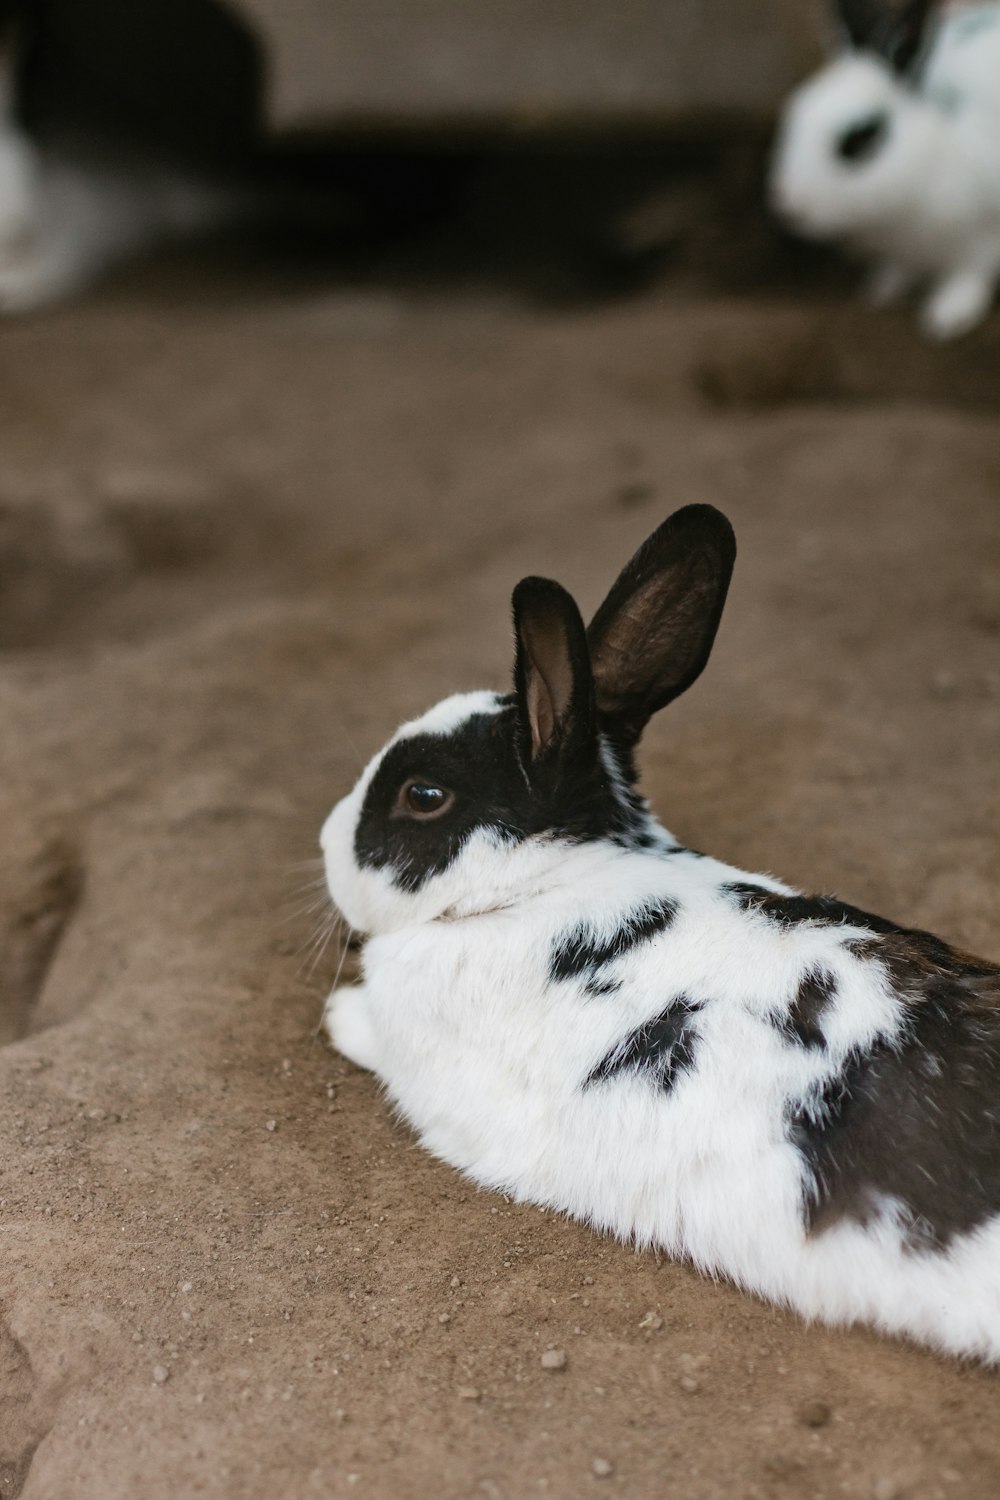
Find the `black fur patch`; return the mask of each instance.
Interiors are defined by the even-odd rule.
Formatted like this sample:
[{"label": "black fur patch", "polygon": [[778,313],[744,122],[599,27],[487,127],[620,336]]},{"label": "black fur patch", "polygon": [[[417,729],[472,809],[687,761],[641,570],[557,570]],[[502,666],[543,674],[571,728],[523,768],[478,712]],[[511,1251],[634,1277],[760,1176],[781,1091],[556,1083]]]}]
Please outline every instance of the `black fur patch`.
[{"label": "black fur patch", "polygon": [[549,968],[550,978],[555,981],[583,979],[586,992],[593,995],[612,993],[621,986],[617,980],[602,972],[606,967],[669,927],[677,915],[678,903],[670,898],[658,898],[644,903],[627,914],[611,936],[599,941],[594,938],[592,928],[585,924],[579,925],[559,939],[552,952]]},{"label": "black fur patch", "polygon": [[701,1002],[695,1002],[682,995],[676,998],[668,1009],[633,1032],[607,1054],[588,1076],[584,1084],[588,1086],[614,1078],[622,1074],[646,1074],[665,1092],[669,1092],[681,1074],[693,1067],[696,1032],[692,1025],[692,1019],[703,1007]]},{"label": "black fur patch", "polygon": [[[879,1040],[869,1049],[852,1052],[836,1075],[790,1110],[790,1135],[808,1163],[813,1184],[806,1211],[810,1232],[819,1232],[845,1218],[867,1223],[887,1198],[900,1205],[914,1248],[939,1248],[1000,1212],[1000,967],[959,951],[928,931],[907,928],[828,896],[777,895],[747,882],[723,887],[742,907],[786,927],[801,924],[862,929],[863,935],[846,940],[845,950],[863,963],[877,966],[899,1002],[903,1030],[898,1041]],[[787,1020],[805,1046],[823,1045],[821,1013],[829,1002],[822,971],[812,971],[801,984]]]},{"label": "black fur patch", "polygon": [[904,1026],[899,1042],[880,1041],[867,1051],[854,1051],[834,1078],[814,1097],[807,1097],[791,1112],[791,1131],[810,1168],[814,1186],[806,1211],[811,1232],[818,1232],[844,1218],[867,1222],[886,1197],[900,1203],[914,1248],[939,1248],[1000,1212],[1000,969],[970,960],[943,945],[942,964],[928,962],[925,950],[891,935],[865,944],[864,960],[880,963],[900,995]]},{"label": "black fur patch", "polygon": [[850,905],[834,897],[796,894],[788,895],[778,894],[748,882],[729,882],[720,887],[723,891],[734,896],[741,909],[757,912],[782,925],[814,924],[857,927],[879,935],[902,936],[930,961],[947,963],[953,951],[947,943],[932,934],[916,929],[907,929],[889,920]]},{"label": "black fur patch", "polygon": [[[387,869],[398,887],[414,893],[452,864],[473,832],[482,828],[513,844],[535,834],[548,832],[582,842],[606,838],[630,848],[648,832],[648,816],[635,793],[618,788],[600,760],[561,780],[544,799],[529,787],[519,757],[519,726],[513,698],[500,699],[497,713],[477,712],[447,734],[415,734],[388,749],[366,793],[355,837],[355,855],[362,868]],[[409,778],[419,778],[455,793],[454,809],[437,819],[425,822],[394,814],[400,788]]]},{"label": "black fur patch", "polygon": [[822,967],[808,970],[802,978],[787,1013],[777,1018],[779,1029],[791,1040],[808,1049],[825,1049],[826,1041],[822,1026],[822,1017],[836,994],[836,980],[830,972]]}]

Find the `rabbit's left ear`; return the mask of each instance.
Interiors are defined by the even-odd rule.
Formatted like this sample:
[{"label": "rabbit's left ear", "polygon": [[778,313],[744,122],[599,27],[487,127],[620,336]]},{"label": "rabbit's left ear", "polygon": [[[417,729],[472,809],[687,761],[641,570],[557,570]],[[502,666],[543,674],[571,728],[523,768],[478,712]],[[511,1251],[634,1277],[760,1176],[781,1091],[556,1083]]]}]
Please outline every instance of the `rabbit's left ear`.
[{"label": "rabbit's left ear", "polygon": [[878,0],[836,0],[835,8],[841,25],[851,46],[859,50],[871,49],[877,28],[882,20],[882,12]]},{"label": "rabbit's left ear", "polygon": [[854,48],[874,52],[883,58],[898,75],[907,76],[920,59],[927,36],[930,21],[938,0],[895,0],[837,0],[838,16]]},{"label": "rabbit's left ear", "polygon": [[936,6],[936,0],[907,0],[902,6],[894,7],[892,13],[885,20],[879,43],[879,50],[896,73],[902,76],[910,74],[920,60],[928,34],[929,25]]},{"label": "rabbit's left ear", "polygon": [[529,577],[518,583],[512,598],[516,641],[515,686],[521,729],[521,760],[529,779],[558,780],[563,772],[597,760],[597,747],[594,690],[586,632],[576,603],[564,588],[549,579]]}]

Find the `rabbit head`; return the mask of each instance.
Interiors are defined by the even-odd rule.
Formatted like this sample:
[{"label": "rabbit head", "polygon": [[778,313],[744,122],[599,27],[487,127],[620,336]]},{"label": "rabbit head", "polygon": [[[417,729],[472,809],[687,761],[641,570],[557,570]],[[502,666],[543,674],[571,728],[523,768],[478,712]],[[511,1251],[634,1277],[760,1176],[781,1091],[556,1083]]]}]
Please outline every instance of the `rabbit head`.
[{"label": "rabbit head", "polygon": [[373,936],[429,920],[490,910],[550,882],[590,845],[609,841],[635,848],[656,847],[665,837],[635,789],[634,749],[649,718],[694,683],[707,662],[721,617],[736,552],[729,521],[710,506],[689,506],[670,517],[634,555],[586,630],[573,598],[558,583],[535,577],[523,579],[513,594],[515,653],[513,692],[477,692],[451,696],[396,733],[329,817],[321,836],[330,895],[350,925]]},{"label": "rabbit head", "polygon": [[861,236],[908,213],[928,195],[927,172],[944,122],[912,88],[931,28],[933,0],[910,0],[905,6],[888,9],[883,0],[840,0],[838,9],[850,48],[794,92],[783,113],[770,178],[770,197],[775,208],[794,230],[816,238]]}]

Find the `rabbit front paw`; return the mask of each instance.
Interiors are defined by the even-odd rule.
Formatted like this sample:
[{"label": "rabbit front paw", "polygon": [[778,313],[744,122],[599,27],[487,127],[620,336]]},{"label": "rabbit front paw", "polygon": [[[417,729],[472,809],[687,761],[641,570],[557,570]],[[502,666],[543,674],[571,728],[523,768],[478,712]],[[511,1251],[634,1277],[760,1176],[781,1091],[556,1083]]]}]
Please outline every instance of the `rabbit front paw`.
[{"label": "rabbit front paw", "polygon": [[335,1049],[357,1066],[368,1071],[375,1071],[377,1054],[376,1036],[368,1011],[365,988],[360,986],[344,986],[334,990],[327,999],[324,1012],[324,1026]]},{"label": "rabbit front paw", "polygon": [[922,315],[922,325],[926,335],[936,340],[948,340],[967,334],[985,318],[989,310],[994,290],[992,279],[978,272],[962,271],[949,276],[938,283],[924,307]]}]

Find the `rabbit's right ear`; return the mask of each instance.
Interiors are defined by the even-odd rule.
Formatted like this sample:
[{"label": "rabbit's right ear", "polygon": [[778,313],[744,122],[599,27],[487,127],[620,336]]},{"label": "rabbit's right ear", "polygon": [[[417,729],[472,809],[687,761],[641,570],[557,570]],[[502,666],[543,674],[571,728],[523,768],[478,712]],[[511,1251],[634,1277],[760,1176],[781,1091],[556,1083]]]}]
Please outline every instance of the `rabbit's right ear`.
[{"label": "rabbit's right ear", "polygon": [[632,749],[651,716],[687,689],[702,672],[714,643],[735,561],[735,537],[729,521],[716,509],[707,505],[691,505],[675,513],[654,532],[625,567],[589,627],[588,634],[600,725],[622,749]]},{"label": "rabbit's right ear", "polygon": [[875,53],[882,57],[899,76],[907,76],[919,61],[927,37],[929,24],[938,0],[903,0],[894,4],[883,0],[836,0],[837,13],[853,47]]}]

